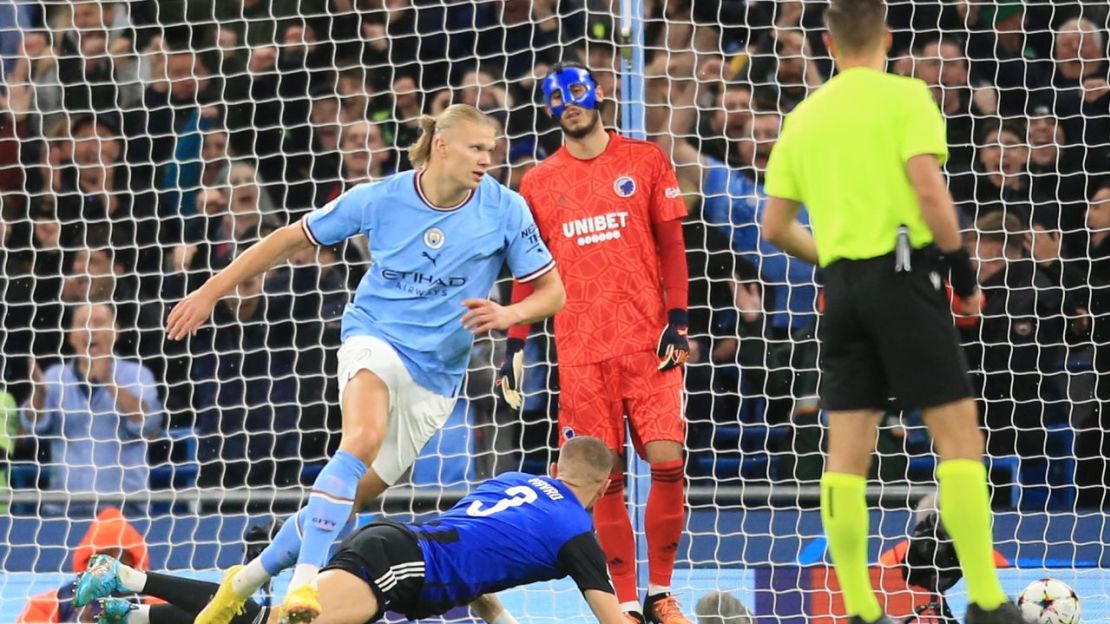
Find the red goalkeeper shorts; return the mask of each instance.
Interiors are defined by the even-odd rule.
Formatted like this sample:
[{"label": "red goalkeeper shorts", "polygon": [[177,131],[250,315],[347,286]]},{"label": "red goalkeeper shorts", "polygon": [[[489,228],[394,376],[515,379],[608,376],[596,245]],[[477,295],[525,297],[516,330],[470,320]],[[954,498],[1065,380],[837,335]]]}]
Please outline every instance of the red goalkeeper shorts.
[{"label": "red goalkeeper shorts", "polygon": [[680,367],[662,372],[658,370],[659,359],[654,352],[645,351],[616,357],[596,363],[578,366],[559,365],[559,444],[576,435],[587,435],[599,438],[611,449],[620,452],[625,448],[626,416],[633,443],[638,453],[643,456],[643,444],[658,441],[684,442],[685,425],[682,413],[683,374]]}]

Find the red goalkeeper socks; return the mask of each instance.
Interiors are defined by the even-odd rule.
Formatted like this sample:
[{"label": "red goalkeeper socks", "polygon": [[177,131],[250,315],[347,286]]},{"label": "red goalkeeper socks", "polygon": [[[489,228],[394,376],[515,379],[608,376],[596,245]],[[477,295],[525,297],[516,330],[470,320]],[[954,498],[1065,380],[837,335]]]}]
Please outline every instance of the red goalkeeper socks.
[{"label": "red goalkeeper socks", "polygon": [[639,603],[637,588],[635,542],[631,523],[624,495],[624,473],[614,473],[609,487],[594,506],[594,518],[596,531],[608,561],[608,565],[618,599],[622,603]]},{"label": "red goalkeeper socks", "polygon": [[651,468],[651,486],[646,505],[645,524],[648,551],[649,581],[652,586],[669,588],[676,557],[678,544],[683,527],[685,512],[684,481],[684,461],[680,459],[667,462],[652,463]]}]

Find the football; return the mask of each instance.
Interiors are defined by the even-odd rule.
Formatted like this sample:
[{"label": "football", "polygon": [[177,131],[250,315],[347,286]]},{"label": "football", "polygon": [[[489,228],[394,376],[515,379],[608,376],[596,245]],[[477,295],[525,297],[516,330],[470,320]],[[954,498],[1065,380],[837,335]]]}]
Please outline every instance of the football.
[{"label": "football", "polygon": [[1023,590],[1018,600],[1018,606],[1025,619],[1029,622],[1039,624],[1078,624],[1081,620],[1079,599],[1074,590],[1068,585],[1058,580],[1045,578],[1031,583]]}]

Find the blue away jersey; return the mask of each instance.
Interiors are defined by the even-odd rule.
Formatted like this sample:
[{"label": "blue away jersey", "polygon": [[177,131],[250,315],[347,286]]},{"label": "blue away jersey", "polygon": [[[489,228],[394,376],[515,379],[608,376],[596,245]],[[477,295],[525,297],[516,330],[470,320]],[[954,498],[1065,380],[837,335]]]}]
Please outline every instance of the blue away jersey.
[{"label": "blue away jersey", "polygon": [[448,209],[436,208],[424,199],[417,184],[419,172],[407,171],[378,182],[358,185],[302,219],[302,227],[312,242],[329,246],[361,233],[367,236],[372,263],[342,317],[342,339],[363,334],[383,339],[396,349],[416,383],[442,396],[453,396],[458,390],[467,365],[474,335],[461,326],[464,299],[487,297],[505,262],[517,280],[530,281],[554,268],[554,260],[542,241],[524,198],[487,176],[460,205]]},{"label": "blue away jersey", "polygon": [[594,533],[591,515],[566,486],[556,479],[515,472],[503,474],[484,483],[435,521],[405,525],[416,533],[425,559],[425,575],[419,601],[422,612],[413,616],[441,613],[454,606],[466,604],[482,595],[521,585],[571,576],[581,590],[595,589],[612,593],[604,555]]}]

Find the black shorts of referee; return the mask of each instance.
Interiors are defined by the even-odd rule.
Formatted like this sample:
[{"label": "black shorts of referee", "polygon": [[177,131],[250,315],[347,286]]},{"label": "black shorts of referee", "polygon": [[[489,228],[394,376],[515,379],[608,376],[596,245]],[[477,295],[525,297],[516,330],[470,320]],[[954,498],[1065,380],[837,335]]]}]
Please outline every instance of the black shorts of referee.
[{"label": "black shorts of referee", "polygon": [[404,614],[411,619],[410,615],[423,615],[424,610],[419,603],[419,596],[424,582],[425,566],[424,557],[415,534],[405,526],[390,521],[378,520],[352,533],[341,542],[334,556],[321,571],[335,569],[347,572],[365,581],[369,586],[377,601],[378,610],[367,623],[379,621],[386,610]]},{"label": "black shorts of referee", "polygon": [[942,278],[948,272],[935,245],[910,251],[908,268],[903,261],[896,266],[895,253],[864,260],[837,260],[824,269],[825,311],[820,326],[822,380],[820,386],[820,399],[823,408],[832,411],[904,409],[922,409],[944,405],[973,396],[967,365],[954,324],[950,304]]}]

